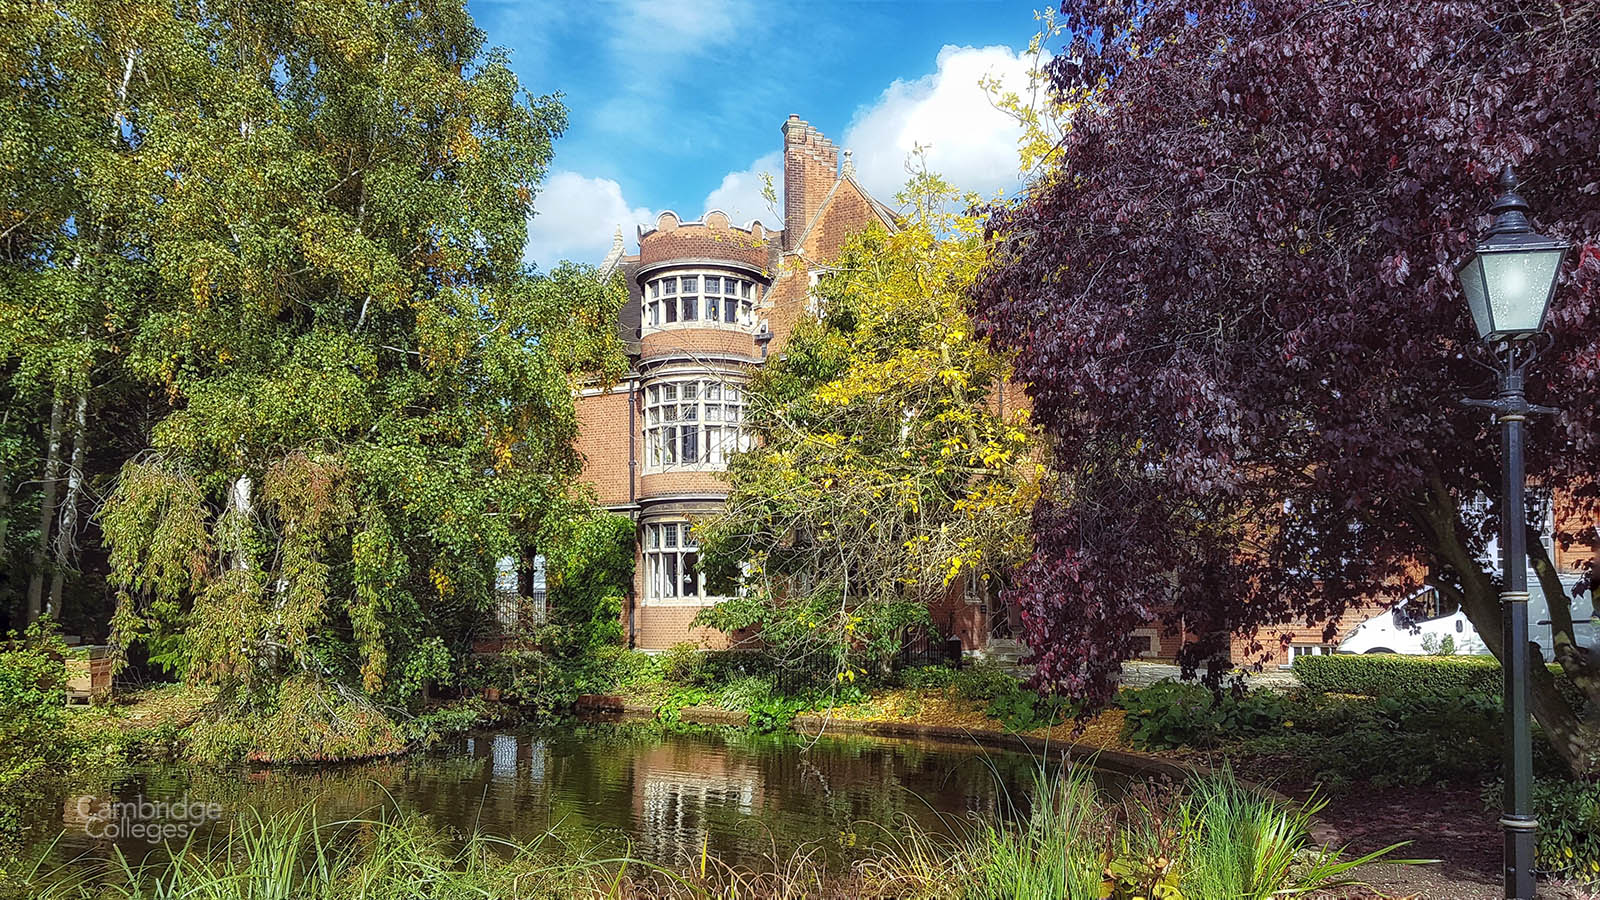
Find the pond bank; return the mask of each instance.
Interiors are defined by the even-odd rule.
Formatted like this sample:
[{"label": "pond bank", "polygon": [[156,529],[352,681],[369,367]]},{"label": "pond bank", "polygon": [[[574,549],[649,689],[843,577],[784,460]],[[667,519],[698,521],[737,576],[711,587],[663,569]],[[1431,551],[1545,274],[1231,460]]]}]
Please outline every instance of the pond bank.
[{"label": "pond bank", "polygon": [[[857,734],[976,745],[994,749],[1027,753],[1041,759],[1059,755],[1124,775],[1184,780],[1201,770],[1187,762],[1109,745],[1101,740],[1085,739],[1090,732],[1076,733],[1069,724],[1025,733],[1008,732],[991,727],[939,724],[908,720],[852,717],[848,708],[822,713],[800,713],[790,725],[795,732],[810,738],[832,733]],[[638,719],[655,719],[659,711],[654,707],[615,695],[583,695],[578,698],[576,710],[580,715],[607,715]],[[677,708],[676,715],[684,722],[711,725],[746,726],[749,717],[747,712],[707,706]],[[1093,737],[1104,738],[1104,729],[1100,729]]]}]

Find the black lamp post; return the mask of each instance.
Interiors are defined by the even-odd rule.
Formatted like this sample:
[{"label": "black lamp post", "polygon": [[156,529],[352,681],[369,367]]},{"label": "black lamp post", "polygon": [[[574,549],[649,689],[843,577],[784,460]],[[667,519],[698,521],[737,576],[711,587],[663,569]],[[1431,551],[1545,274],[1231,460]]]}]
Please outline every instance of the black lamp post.
[{"label": "black lamp post", "polygon": [[1490,206],[1494,224],[1457,272],[1481,339],[1495,347],[1500,386],[1496,400],[1467,402],[1493,410],[1502,430],[1504,479],[1501,509],[1502,603],[1504,626],[1505,789],[1501,822],[1504,832],[1504,897],[1525,900],[1535,897],[1534,836],[1537,823],[1533,814],[1529,679],[1529,646],[1524,458],[1524,423],[1530,414],[1555,412],[1526,402],[1523,374],[1538,352],[1533,337],[1540,335],[1562,260],[1570,246],[1564,242],[1535,234],[1527,218],[1528,204],[1517,192],[1516,176],[1509,165],[1501,173],[1502,195]]}]

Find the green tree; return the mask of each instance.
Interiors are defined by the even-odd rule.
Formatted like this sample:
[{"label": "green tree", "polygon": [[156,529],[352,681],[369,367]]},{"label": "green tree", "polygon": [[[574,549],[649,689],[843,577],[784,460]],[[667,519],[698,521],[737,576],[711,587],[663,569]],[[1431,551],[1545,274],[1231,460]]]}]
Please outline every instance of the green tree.
[{"label": "green tree", "polygon": [[757,375],[748,390],[748,420],[761,440],[758,448],[733,458],[728,471],[730,490],[726,513],[698,527],[708,567],[727,574],[745,566],[745,593],[702,614],[702,622],[726,630],[756,626],[784,664],[848,681],[867,666],[882,666],[898,648],[906,626],[928,620],[927,605],[967,572],[992,580],[1028,554],[1025,519],[1039,490],[1037,444],[1025,407],[1001,402],[1009,365],[973,333],[964,299],[985,253],[977,220],[949,209],[958,199],[945,182],[923,171],[901,196],[911,212],[894,232],[876,226],[852,238],[814,291],[818,313],[798,324],[782,358]]},{"label": "green tree", "polygon": [[[269,691],[288,675],[354,683],[390,702],[413,702],[426,682],[447,680],[489,616],[496,558],[517,555],[557,522],[590,516],[588,498],[577,488],[572,393],[580,372],[615,378],[625,365],[612,324],[626,290],[572,264],[541,275],[523,262],[527,217],[566,114],[555,98],[528,95],[459,3],[273,2],[243,7],[69,1],[5,6],[5,70],[19,86],[6,139],[5,282],[0,345],[17,408],[26,409],[41,479],[31,577],[44,578],[83,522],[66,517],[90,412],[112,381],[142,385],[132,418],[145,451],[123,464],[100,517],[119,600],[113,632],[120,646],[143,640],[157,658],[193,677]],[[30,616],[47,605],[56,585],[29,586]]]},{"label": "green tree", "polygon": [[0,99],[0,367],[5,413],[0,430],[0,542],[8,600],[22,599],[20,618],[30,621],[59,611],[86,515],[94,429],[102,439],[124,424],[110,408],[122,404],[130,386],[122,359],[132,323],[137,321],[152,270],[136,239],[140,202],[140,104],[150,71],[136,62],[173,49],[173,16],[154,17],[140,4],[6,3],[0,9],[0,72],[9,88]]}]

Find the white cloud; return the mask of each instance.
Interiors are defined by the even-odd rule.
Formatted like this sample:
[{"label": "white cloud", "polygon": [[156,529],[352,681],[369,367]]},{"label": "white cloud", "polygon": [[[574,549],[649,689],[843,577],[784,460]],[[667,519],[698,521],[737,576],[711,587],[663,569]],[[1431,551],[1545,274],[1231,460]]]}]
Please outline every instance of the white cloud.
[{"label": "white cloud", "polygon": [[748,21],[756,17],[758,12],[754,5],[736,0],[659,0],[645,5],[622,0],[613,0],[609,5],[615,28],[608,41],[622,55],[638,61],[640,65],[652,67],[660,60],[681,59],[688,55],[708,50],[707,44],[718,44],[735,39]]},{"label": "white cloud", "polygon": [[[726,213],[734,224],[745,226],[752,220],[759,220],[769,228],[782,229],[782,191],[783,163],[781,153],[776,151],[758,158],[746,169],[728,173],[717,188],[706,197],[703,210],[681,212],[691,219],[705,211],[719,209]],[[775,213],[762,194],[762,174],[772,175],[777,200]]]},{"label": "white cloud", "polygon": [[1019,53],[1001,45],[978,48],[947,45],[938,54],[936,71],[913,81],[895,80],[874,103],[856,112],[842,145],[853,150],[858,179],[876,197],[888,203],[907,180],[906,159],[916,145],[926,146],[928,167],[959,188],[986,194],[1018,185],[1016,147],[1022,128],[1011,118],[993,107],[979,85],[980,79],[991,75],[1000,79],[1007,88],[1021,92],[1027,85],[1027,71],[1034,60],[1024,51]]},{"label": "white cloud", "polygon": [[695,88],[710,68],[713,72],[727,65],[728,50],[758,39],[764,24],[757,6],[747,0],[656,0],[647,4],[629,0],[609,0],[591,7],[593,27],[606,31],[605,54],[617,76],[614,95],[588,114],[596,125],[613,132],[636,136],[682,107],[672,102],[674,95]]},{"label": "white cloud", "polygon": [[626,244],[632,248],[636,225],[652,223],[657,215],[646,207],[630,207],[624,198],[619,183],[611,179],[585,176],[571,171],[559,171],[550,176],[535,199],[535,215],[530,219],[528,241],[525,256],[547,272],[563,259],[598,264],[610,249],[615,228],[621,226]]}]

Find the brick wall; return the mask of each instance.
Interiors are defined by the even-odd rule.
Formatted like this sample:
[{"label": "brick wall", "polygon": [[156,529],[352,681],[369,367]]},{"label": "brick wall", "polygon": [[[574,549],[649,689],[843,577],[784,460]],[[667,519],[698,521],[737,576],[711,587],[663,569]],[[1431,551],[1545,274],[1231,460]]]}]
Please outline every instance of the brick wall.
[{"label": "brick wall", "polygon": [[629,394],[624,391],[579,397],[575,400],[578,419],[577,449],[583,459],[583,479],[595,487],[601,504],[609,506],[630,502],[628,445],[634,442],[636,452],[639,439],[636,428],[630,430]]},{"label": "brick wall", "polygon": [[799,249],[808,257],[814,259],[830,259],[840,251],[849,237],[879,220],[870,202],[858,189],[852,181],[841,181],[828,201],[822,215],[810,229],[809,233],[799,237],[805,242]]},{"label": "brick wall", "polygon": [[966,578],[958,577],[952,581],[943,594],[929,605],[929,612],[933,623],[940,631],[957,636],[961,641],[963,650],[969,651],[983,648],[987,643],[988,628],[983,603],[967,601]]},{"label": "brick wall", "polygon": [[681,223],[672,212],[664,212],[658,217],[657,227],[640,238],[639,266],[649,266],[681,260],[725,260],[765,272],[769,270],[775,248],[764,232],[750,231],[732,226],[724,214],[712,213],[706,222]]},{"label": "brick wall", "polygon": [[[637,607],[635,626],[635,647],[645,650],[665,650],[685,641],[697,644],[708,650],[725,649],[728,645],[728,638],[720,632],[711,629],[692,627],[690,623],[703,608],[698,606],[654,606],[642,604]],[[641,583],[639,596],[643,596]]]},{"label": "brick wall", "polygon": [[701,495],[710,494],[721,495],[726,493],[727,485],[720,473],[711,471],[670,471],[643,475],[639,479],[639,497],[652,498],[676,495]]},{"label": "brick wall", "polygon": [[708,354],[732,355],[753,360],[759,356],[754,336],[746,332],[729,329],[703,328],[672,328],[646,334],[641,341],[641,358],[654,359],[681,353],[693,356]]},{"label": "brick wall", "polygon": [[[1292,623],[1260,629],[1253,639],[1234,635],[1230,650],[1230,658],[1238,665],[1251,665],[1261,660],[1268,669],[1289,664],[1289,648],[1291,644],[1319,645],[1324,644],[1337,645],[1360,623],[1378,612],[1378,606],[1362,609],[1353,609],[1336,624],[1333,636],[1326,639],[1323,624]],[[1258,642],[1259,648],[1251,647]]]},{"label": "brick wall", "polygon": [[788,257],[781,267],[777,278],[769,292],[769,306],[766,312],[766,319],[772,338],[768,350],[769,358],[774,358],[782,354],[795,325],[805,312],[809,290],[809,278],[803,261],[798,257]]}]

